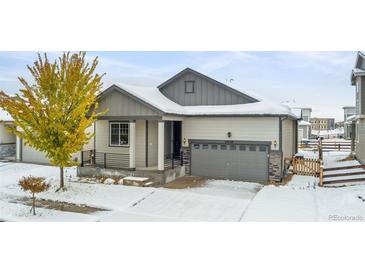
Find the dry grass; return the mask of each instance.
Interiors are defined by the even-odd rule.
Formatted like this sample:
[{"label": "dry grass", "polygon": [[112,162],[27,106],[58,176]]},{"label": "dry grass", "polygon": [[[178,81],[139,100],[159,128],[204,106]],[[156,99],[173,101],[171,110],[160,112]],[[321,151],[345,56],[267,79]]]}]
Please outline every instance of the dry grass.
[{"label": "dry grass", "polygon": [[164,188],[175,189],[182,189],[187,188],[200,187],[205,185],[206,183],[206,179],[201,177],[193,176],[183,176],[185,177],[181,177],[171,182],[164,185],[163,186]]},{"label": "dry grass", "polygon": [[353,155],[349,155],[349,156],[345,158],[338,161],[338,162],[342,162],[355,160],[354,156]]}]

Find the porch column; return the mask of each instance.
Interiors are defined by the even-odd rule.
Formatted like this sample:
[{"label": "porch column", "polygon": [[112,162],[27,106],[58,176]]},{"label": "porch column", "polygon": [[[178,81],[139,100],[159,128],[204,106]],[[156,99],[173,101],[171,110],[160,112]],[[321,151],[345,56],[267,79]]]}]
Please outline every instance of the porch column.
[{"label": "porch column", "polygon": [[136,150],[136,122],[134,121],[130,121],[129,126],[129,168],[134,169],[136,168],[135,158]]},{"label": "porch column", "polygon": [[159,121],[158,124],[158,170],[164,170],[164,137],[165,127],[164,121]]},{"label": "porch column", "polygon": [[16,161],[20,161],[22,160],[21,157],[22,159],[21,154],[21,145],[22,147],[21,137],[20,139],[17,135],[16,137]]}]

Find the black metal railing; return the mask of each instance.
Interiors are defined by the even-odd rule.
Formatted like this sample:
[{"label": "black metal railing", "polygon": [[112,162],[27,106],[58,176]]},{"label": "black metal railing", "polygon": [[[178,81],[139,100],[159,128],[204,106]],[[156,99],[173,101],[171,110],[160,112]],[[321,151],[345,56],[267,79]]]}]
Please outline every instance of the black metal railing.
[{"label": "black metal railing", "polygon": [[182,166],[183,164],[183,152],[179,153],[173,153],[165,154],[164,161],[164,165],[165,169],[174,169],[175,167]]},{"label": "black metal railing", "polygon": [[[104,152],[100,152],[93,150],[88,150],[86,151],[82,151],[81,156],[81,167],[88,166],[95,166],[104,168],[117,169],[125,169],[129,168],[129,154],[113,153]],[[165,154],[164,161],[164,169],[173,169],[179,166],[183,166],[183,152],[179,153],[173,153]]]},{"label": "black metal railing", "polygon": [[88,166],[88,165],[101,167],[103,168],[120,169],[124,169],[129,168],[129,154],[113,153],[103,152],[99,152],[94,150],[91,150],[87,151],[83,151],[81,154],[81,166]]}]

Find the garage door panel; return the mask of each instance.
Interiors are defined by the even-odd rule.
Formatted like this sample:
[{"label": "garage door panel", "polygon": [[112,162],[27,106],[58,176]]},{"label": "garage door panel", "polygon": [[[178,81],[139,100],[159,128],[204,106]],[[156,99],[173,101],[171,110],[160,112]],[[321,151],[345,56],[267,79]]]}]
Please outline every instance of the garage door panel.
[{"label": "garage door panel", "polygon": [[266,181],[268,178],[268,147],[260,145],[224,144],[212,144],[193,143],[192,145],[191,166],[193,175],[240,180]]}]

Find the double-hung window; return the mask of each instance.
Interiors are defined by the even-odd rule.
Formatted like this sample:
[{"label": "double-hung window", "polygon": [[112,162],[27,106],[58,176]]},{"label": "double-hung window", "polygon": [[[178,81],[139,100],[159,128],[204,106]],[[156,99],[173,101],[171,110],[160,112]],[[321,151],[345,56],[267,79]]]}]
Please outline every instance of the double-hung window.
[{"label": "double-hung window", "polygon": [[129,143],[129,123],[127,122],[110,122],[109,126],[110,128],[110,146],[127,146]]}]

